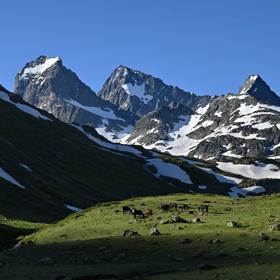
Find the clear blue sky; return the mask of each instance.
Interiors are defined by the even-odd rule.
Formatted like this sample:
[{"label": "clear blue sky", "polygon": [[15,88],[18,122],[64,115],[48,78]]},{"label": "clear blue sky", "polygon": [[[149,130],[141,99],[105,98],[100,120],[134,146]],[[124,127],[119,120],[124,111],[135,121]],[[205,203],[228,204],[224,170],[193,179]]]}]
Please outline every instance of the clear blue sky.
[{"label": "clear blue sky", "polygon": [[258,73],[280,94],[280,0],[236,0],[232,1],[218,0],[83,0],[76,1],[66,0],[50,0],[46,1],[30,0],[3,0],[0,4],[1,13],[0,20],[0,32],[1,36],[0,53],[1,64],[0,75],[0,83],[12,89],[15,75],[27,62],[42,54],[62,57],[64,64],[78,74],[83,81],[97,91],[114,68],[121,64],[137,69],[161,78],[167,83],[201,94],[221,94],[229,92],[236,92],[242,82],[249,74]]}]

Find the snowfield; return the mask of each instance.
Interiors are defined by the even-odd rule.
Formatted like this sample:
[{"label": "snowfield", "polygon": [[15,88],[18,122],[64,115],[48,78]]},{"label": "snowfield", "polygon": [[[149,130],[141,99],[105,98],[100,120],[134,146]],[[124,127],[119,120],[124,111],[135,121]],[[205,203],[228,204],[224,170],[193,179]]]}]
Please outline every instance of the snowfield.
[{"label": "snowfield", "polygon": [[189,176],[186,172],[176,165],[171,163],[165,162],[163,160],[157,158],[146,160],[148,161],[148,165],[154,165],[157,170],[156,177],[158,177],[162,176],[174,178],[186,184],[193,184]]},{"label": "snowfield", "polygon": [[245,164],[236,164],[229,162],[218,162],[218,163],[217,167],[221,170],[227,172],[240,175],[244,177],[255,179],[279,179],[280,177],[280,171],[278,167],[276,165],[272,164],[265,164],[257,162],[254,164],[247,165]]}]

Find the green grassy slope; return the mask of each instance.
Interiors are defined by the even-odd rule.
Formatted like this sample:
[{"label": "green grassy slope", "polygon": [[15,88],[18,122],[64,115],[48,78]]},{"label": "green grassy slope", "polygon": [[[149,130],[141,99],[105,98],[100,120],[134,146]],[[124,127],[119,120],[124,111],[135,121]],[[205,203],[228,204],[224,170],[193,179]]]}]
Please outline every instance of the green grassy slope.
[{"label": "green grassy slope", "polygon": [[[132,199],[120,202],[100,204],[92,208],[71,215],[60,222],[42,227],[38,232],[25,238],[25,243],[32,241],[32,247],[21,248],[7,252],[3,252],[0,256],[1,262],[9,264],[2,267],[1,274],[6,279],[37,279],[39,274],[41,279],[54,279],[58,276],[64,275],[70,278],[89,275],[93,278],[79,278],[82,279],[100,279],[93,276],[101,273],[114,274],[116,279],[237,279],[275,279],[279,276],[280,254],[280,231],[269,231],[269,226],[280,221],[279,210],[280,195],[276,195],[237,200],[215,195],[199,195],[178,194],[165,196]],[[154,213],[151,218],[134,220],[132,216],[122,214],[119,210],[125,205],[140,209],[151,208]],[[164,212],[158,208],[160,204],[169,202],[184,203],[189,205],[194,214],[182,212]],[[183,223],[161,224],[160,220],[169,219],[174,215],[179,215],[190,223]],[[122,231],[129,229],[139,232],[140,236],[134,238],[122,237]],[[209,204],[209,214],[200,215],[195,212],[200,204]],[[149,231],[153,226],[157,226],[162,235],[158,236],[150,236]],[[236,228],[227,227],[227,221],[235,220],[240,225]],[[263,242],[258,238],[261,232],[269,236],[269,241]],[[198,269],[202,265],[211,265],[213,269],[207,270]],[[196,217],[201,218],[201,223],[190,222]],[[212,242],[216,239],[221,240]]]}]

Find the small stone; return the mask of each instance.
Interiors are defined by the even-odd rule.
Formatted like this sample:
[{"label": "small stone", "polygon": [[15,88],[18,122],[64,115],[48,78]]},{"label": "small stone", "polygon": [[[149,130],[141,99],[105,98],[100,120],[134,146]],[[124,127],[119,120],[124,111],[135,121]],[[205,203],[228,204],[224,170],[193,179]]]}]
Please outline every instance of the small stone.
[{"label": "small stone", "polygon": [[224,243],[224,241],[219,239],[215,239],[211,240],[207,243],[211,244],[215,244]]},{"label": "small stone", "polygon": [[239,227],[238,223],[234,221],[231,221],[227,222],[227,227],[231,227],[234,228]]},{"label": "small stone", "polygon": [[260,241],[264,241],[264,242],[269,240],[269,236],[263,233],[260,233],[259,236]]},{"label": "small stone", "polygon": [[184,219],[176,215],[175,214],[172,218],[172,222],[175,223],[187,223],[187,220]]},{"label": "small stone", "polygon": [[191,220],[193,221],[191,222],[196,223],[201,223],[201,219],[197,217]]},{"label": "small stone", "polygon": [[151,227],[150,234],[152,236],[156,236],[161,235],[160,231],[155,227],[153,227],[152,229]]},{"label": "small stone", "polygon": [[164,219],[166,220],[162,220],[161,219],[160,224],[169,224],[170,222],[171,221]]}]

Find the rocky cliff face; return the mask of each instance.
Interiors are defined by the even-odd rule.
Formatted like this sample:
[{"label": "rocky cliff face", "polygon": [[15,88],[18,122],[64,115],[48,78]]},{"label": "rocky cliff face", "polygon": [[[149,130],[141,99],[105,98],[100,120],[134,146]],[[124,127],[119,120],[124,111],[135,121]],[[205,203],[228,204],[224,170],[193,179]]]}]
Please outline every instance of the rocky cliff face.
[{"label": "rocky cliff face", "polygon": [[280,99],[278,95],[270,89],[270,88],[265,82],[259,75],[252,75],[244,82],[240,89],[239,94],[239,95],[243,95],[246,94],[251,96],[255,98],[259,101],[265,104],[271,105],[280,106]]},{"label": "rocky cliff face", "polygon": [[174,102],[182,104],[192,109],[196,109],[200,106],[205,106],[211,98],[210,96],[198,96],[189,92],[185,92],[177,87],[167,85],[161,80],[152,76],[139,71],[133,70],[124,66],[119,66],[112,74],[105,83],[98,95],[103,99],[108,101],[116,106],[120,109],[134,113],[136,116],[140,117],[144,116],[152,111],[160,108],[166,106]]}]

